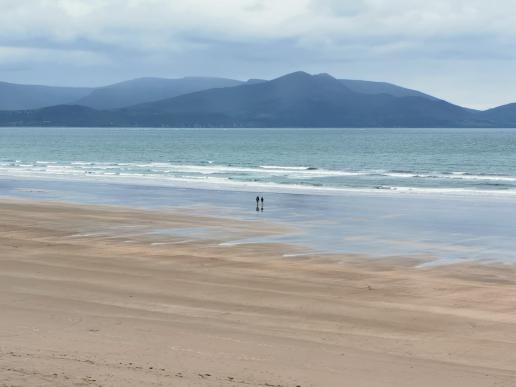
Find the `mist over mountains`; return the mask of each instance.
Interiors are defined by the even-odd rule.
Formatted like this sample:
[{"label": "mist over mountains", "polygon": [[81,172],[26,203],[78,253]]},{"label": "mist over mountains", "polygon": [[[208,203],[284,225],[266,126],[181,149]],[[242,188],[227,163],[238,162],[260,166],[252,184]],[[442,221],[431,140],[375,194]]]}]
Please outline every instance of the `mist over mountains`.
[{"label": "mist over mountains", "polygon": [[141,78],[118,83],[93,90],[90,94],[76,101],[76,104],[97,109],[111,109],[125,107],[138,104],[160,100],[207,89],[236,86],[242,84],[243,82],[231,79],[203,77],[186,77],[178,79],[150,78]]},{"label": "mist over mountains", "polygon": [[69,87],[59,87],[36,85],[23,85],[4,82],[0,82],[0,110],[11,110],[34,109],[55,105],[74,103],[85,97],[95,90],[91,88]]},{"label": "mist over mountains", "polygon": [[141,78],[98,88],[82,88],[18,85],[0,82],[0,126],[61,126],[178,127],[516,127],[516,103],[484,111],[468,109],[420,92],[388,83],[354,80],[339,80],[328,74],[311,75],[304,72],[295,72],[269,81],[256,79],[246,81],[209,77],[190,77],[177,79]]}]

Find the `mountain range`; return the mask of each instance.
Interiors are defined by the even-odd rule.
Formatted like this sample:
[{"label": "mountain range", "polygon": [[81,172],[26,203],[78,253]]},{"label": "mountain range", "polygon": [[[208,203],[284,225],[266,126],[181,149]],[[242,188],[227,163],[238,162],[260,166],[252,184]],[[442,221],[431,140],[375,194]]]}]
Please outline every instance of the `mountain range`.
[{"label": "mountain range", "polygon": [[21,85],[0,83],[0,126],[68,126],[171,127],[516,127],[516,104],[511,104],[484,111],[470,109],[459,106],[418,91],[383,82],[337,79],[328,74],[313,75],[299,71],[271,80],[251,79],[247,81],[208,77],[190,77],[177,79],[141,78],[98,88],[75,88]]},{"label": "mountain range", "polygon": [[35,85],[23,85],[4,82],[0,82],[0,111],[5,110],[11,110],[34,109],[55,105],[74,103],[85,97],[95,90],[91,88],[69,87],[58,87]]}]

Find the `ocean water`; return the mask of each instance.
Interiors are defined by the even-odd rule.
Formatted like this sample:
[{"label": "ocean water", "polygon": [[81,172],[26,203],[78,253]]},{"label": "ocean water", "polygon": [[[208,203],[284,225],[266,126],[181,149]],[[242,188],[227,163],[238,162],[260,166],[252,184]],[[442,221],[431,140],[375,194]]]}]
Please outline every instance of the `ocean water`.
[{"label": "ocean water", "polygon": [[[294,226],[295,232],[269,238],[241,241],[226,234],[224,244],[267,242],[293,243],[306,248],[306,253],[355,253],[372,257],[405,256],[429,258],[438,264],[468,260],[516,263],[516,130],[486,129],[266,129],[113,129],[89,128],[0,128],[0,196],[126,206],[154,209],[184,209],[197,213],[251,220],[278,222]],[[255,194],[265,194],[264,212],[255,210]],[[171,234],[184,235],[185,230],[170,230]]]},{"label": "ocean water", "polygon": [[506,129],[157,129],[135,128],[0,128],[0,175],[13,177],[78,179],[87,181],[102,180],[187,187],[246,190],[261,192],[291,192],[295,191],[336,194],[349,191],[429,193],[516,196],[516,130]]}]

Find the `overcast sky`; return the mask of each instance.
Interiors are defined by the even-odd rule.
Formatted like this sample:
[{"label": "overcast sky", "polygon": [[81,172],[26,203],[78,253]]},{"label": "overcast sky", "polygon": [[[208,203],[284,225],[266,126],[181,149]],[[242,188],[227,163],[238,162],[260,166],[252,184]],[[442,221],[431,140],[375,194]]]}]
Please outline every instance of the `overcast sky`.
[{"label": "overcast sky", "polygon": [[516,101],[516,0],[212,0],[0,0],[0,80],[19,83],[96,86],[141,76],[178,77],[190,75],[213,75],[240,79],[255,78],[272,78],[298,69],[314,73],[326,72],[340,78],[388,81],[420,90],[468,107],[485,108]]}]

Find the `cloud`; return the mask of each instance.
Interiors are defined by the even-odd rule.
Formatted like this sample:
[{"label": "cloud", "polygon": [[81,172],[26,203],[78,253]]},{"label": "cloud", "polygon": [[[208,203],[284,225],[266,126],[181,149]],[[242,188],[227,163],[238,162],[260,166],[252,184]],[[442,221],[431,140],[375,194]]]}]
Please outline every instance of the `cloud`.
[{"label": "cloud", "polygon": [[[489,2],[482,0],[252,0],[88,0],[0,0],[0,79],[7,77],[19,82],[28,81],[63,83],[99,83],[146,75],[171,76],[188,75],[192,73],[241,77],[270,77],[287,71],[301,69],[332,72],[339,76],[393,81],[414,87],[432,84],[443,88],[438,96],[454,95],[448,85],[433,78],[429,83],[428,65],[448,71],[461,71],[461,79],[475,81],[475,71],[493,71],[493,77],[497,77],[496,67],[509,68],[516,60],[516,3],[508,0]],[[516,93],[506,90],[499,95],[498,101],[516,99]],[[2,71],[17,65],[27,71]],[[460,103],[468,104],[467,97],[461,97]]]},{"label": "cloud", "polygon": [[188,45],[184,38],[195,34],[201,38],[215,38],[232,42],[239,41],[253,41],[288,38],[315,42],[337,40],[343,36],[356,42],[375,37],[394,40],[415,40],[481,35],[512,37],[516,35],[516,20],[507,10],[516,10],[512,2],[499,0],[497,8],[485,1],[435,0],[431,2],[416,0],[359,0],[347,1],[325,0],[220,0],[216,2],[209,0],[174,1],[166,0],[28,0],[23,1],[3,0],[2,4],[0,39],[45,37],[52,41],[65,43],[82,39],[141,50],[174,46],[179,42]]},{"label": "cloud", "polygon": [[29,62],[35,65],[43,63],[54,63],[58,62],[63,63],[69,63],[78,64],[81,66],[86,66],[97,65],[106,63],[106,59],[95,52],[79,50],[67,50],[65,53],[64,50],[44,48],[35,48],[0,46],[0,63],[4,64],[24,62]]}]

